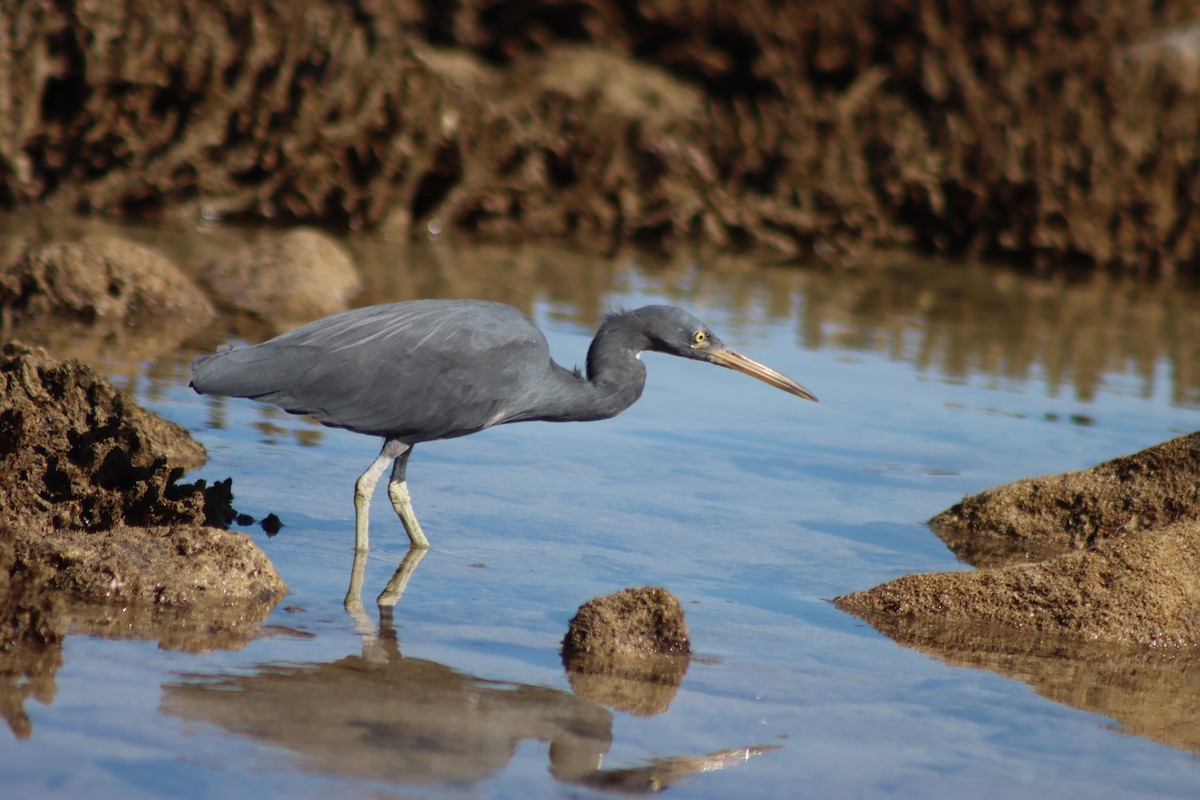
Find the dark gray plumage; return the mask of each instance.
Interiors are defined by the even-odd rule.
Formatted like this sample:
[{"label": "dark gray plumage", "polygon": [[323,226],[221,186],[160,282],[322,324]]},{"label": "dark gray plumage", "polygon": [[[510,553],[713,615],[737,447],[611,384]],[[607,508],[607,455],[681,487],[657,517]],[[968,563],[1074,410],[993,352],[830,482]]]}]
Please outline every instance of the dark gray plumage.
[{"label": "dark gray plumage", "polygon": [[545,337],[526,314],[506,304],[469,300],[419,300],[363,308],[317,320],[259,345],[228,349],[193,361],[191,386],[201,394],[246,397],[276,405],[289,412],[311,415],[324,424],[385,438],[381,453],[356,483],[356,547],[368,548],[368,505],[378,479],[389,464],[393,464],[388,493],[414,547],[429,547],[413,512],[404,473],[413,444],[466,435],[495,425],[528,420],[573,421],[604,419],[620,413],[639,398],[645,385],[645,368],[638,354],[649,349],[740,370],[799,397],[817,399],[796,382],[728,348],[702,323],[683,310],[668,306],[651,306],[607,316],[587,352],[586,374],[564,369],[551,360]]}]

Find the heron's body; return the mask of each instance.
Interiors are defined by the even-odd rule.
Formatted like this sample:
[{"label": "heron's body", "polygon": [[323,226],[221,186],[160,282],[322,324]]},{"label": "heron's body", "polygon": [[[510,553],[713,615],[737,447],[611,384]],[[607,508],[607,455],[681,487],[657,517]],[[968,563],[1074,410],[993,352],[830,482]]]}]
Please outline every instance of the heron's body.
[{"label": "heron's body", "polygon": [[[500,423],[530,420],[568,421],[598,419],[614,415],[638,399],[644,384],[644,366],[638,381],[612,392],[551,361],[546,338],[527,315],[506,304],[452,300],[402,302],[359,309],[318,320],[259,345],[229,350],[195,360],[191,385],[201,393],[253,398],[271,403],[293,413],[309,414],[324,424],[412,444],[467,435]],[[352,375],[352,392],[346,382]]]},{"label": "heron's body", "polygon": [[389,464],[394,464],[388,493],[415,547],[429,546],[413,512],[404,475],[408,457],[414,444],[467,435],[495,425],[528,420],[583,421],[612,417],[639,399],[647,377],[639,353],[655,350],[738,369],[798,396],[817,399],[794,381],[725,347],[700,321],[676,307],[652,306],[608,316],[589,347],[585,373],[565,369],[551,360],[545,337],[528,316],[506,304],[469,300],[423,300],[367,307],[317,320],[264,343],[200,357],[192,363],[192,386],[199,393],[250,398],[279,406],[288,412],[311,415],[324,424],[384,438],[384,449],[355,485],[357,548],[367,548],[367,506],[379,477]]}]

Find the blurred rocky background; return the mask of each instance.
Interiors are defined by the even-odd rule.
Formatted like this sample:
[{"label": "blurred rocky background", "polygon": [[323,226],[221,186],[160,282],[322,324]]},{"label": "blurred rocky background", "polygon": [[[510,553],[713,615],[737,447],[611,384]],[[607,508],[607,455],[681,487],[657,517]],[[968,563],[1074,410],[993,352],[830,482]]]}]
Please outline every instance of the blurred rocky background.
[{"label": "blurred rocky background", "polygon": [[1028,265],[1064,264],[1163,274],[1194,272],[1200,238],[1200,2],[1069,0],[843,2],[531,0],[527,2],[128,0],[102,3],[2,1],[0,28],[0,208],[299,222],[421,236],[458,232],[493,238],[565,238],[591,247],[695,245],[845,261],[872,244],[910,244],[931,250],[1001,256]]}]

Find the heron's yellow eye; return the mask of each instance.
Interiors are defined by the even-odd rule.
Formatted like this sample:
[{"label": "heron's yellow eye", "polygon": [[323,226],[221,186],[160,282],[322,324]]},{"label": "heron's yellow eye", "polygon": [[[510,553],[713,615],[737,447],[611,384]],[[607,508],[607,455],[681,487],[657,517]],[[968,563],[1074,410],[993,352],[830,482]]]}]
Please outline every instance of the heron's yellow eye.
[{"label": "heron's yellow eye", "polygon": [[709,335],[703,330],[698,330],[692,335],[694,345],[703,345],[708,341]]}]

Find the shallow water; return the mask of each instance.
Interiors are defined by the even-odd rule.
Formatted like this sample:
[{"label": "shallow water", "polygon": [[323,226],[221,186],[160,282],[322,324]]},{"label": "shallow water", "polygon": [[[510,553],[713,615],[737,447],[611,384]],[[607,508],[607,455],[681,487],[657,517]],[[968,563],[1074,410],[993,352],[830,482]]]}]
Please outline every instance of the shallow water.
[{"label": "shallow water", "polygon": [[[249,527],[293,590],[242,649],[207,649],[202,635],[180,653],[143,640],[70,636],[46,683],[8,692],[8,718],[23,691],[28,737],[0,736],[4,796],[174,797],[354,796],[570,797],[668,787],[680,797],[1193,797],[1200,778],[1194,743],[1101,713],[1106,672],[1072,663],[1073,682],[1098,681],[1071,707],[1039,695],[1038,684],[951,664],[898,645],[831,605],[830,598],[913,571],[963,569],[922,522],[968,493],[1021,477],[1079,468],[1200,428],[1200,296],[1126,281],[1032,278],[970,264],[924,262],[901,254],[838,269],[716,261],[657,264],[544,250],[401,245],[360,239],[350,243],[369,278],[361,303],[425,296],[469,296],[507,300],[533,313],[561,364],[579,363],[603,309],[662,301],[687,306],[734,346],[799,380],[822,399],[813,405],[728,371],[647,353],[649,382],[641,402],[614,420],[579,425],[517,424],[417,448],[408,473],[418,513],[433,543],[390,619],[351,617],[341,608],[353,557],[352,483],[378,449],[370,438],[320,428],[251,402],[200,398],[186,388],[186,361],[228,338],[222,329],[148,354],[99,350],[106,369],[150,408],[187,426],[210,451],[201,478],[233,477],[237,509],[259,518],[275,512],[286,525],[275,538]],[[577,606],[594,596],[641,584],[665,586],[683,601],[697,655],[682,679],[634,705],[568,680],[556,649]],[[365,576],[367,598],[382,589],[406,550],[406,539],[380,491]],[[201,235],[136,231],[192,269],[242,235],[220,230]],[[1192,703],[1200,676],[1184,668],[1176,696]]]}]

